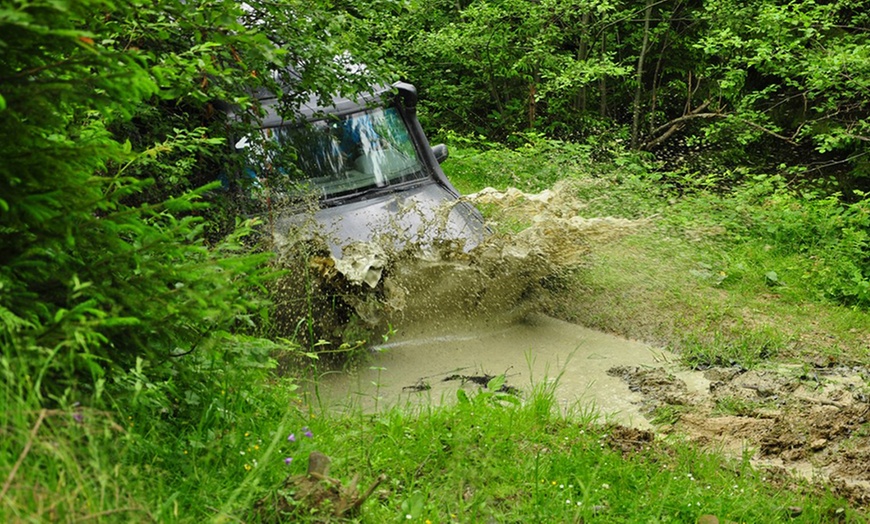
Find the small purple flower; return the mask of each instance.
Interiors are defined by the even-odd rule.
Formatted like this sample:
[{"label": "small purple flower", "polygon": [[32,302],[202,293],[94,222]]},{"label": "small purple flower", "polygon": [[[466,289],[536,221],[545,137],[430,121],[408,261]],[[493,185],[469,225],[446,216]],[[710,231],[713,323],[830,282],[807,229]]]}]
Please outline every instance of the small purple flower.
[{"label": "small purple flower", "polygon": [[303,427],[303,435],[308,438],[312,438],[313,436],[313,434],[309,429],[306,425],[306,427]]},{"label": "small purple flower", "polygon": [[295,434],[291,433],[288,437],[287,440],[291,442],[295,442],[296,440]]},{"label": "small purple flower", "polygon": [[78,423],[82,423],[84,419],[84,417],[82,413],[77,412],[72,415],[72,416],[74,420]]},{"label": "small purple flower", "polygon": [[288,465],[292,463],[293,459],[292,457],[287,457],[284,459],[284,463]]}]

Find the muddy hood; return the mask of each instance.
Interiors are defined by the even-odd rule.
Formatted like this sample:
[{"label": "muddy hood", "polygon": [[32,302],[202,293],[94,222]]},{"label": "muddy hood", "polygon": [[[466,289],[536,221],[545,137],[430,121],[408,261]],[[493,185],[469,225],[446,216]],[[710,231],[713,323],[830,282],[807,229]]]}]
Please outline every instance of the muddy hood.
[{"label": "muddy hood", "polygon": [[285,214],[276,221],[273,233],[278,250],[285,249],[301,239],[317,238],[326,243],[333,257],[341,258],[349,245],[362,242],[375,242],[386,248],[401,249],[414,244],[424,249],[442,241],[455,241],[462,245],[463,250],[468,251],[476,246],[483,240],[486,230],[481,214],[469,203],[457,200],[455,194],[433,181],[409,189],[383,194],[376,194],[339,205],[306,212],[297,211]]}]

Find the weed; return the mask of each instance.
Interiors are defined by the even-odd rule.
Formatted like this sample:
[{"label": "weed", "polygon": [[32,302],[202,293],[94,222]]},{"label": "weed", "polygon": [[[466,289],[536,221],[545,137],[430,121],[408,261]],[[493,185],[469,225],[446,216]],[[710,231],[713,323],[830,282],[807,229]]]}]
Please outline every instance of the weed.
[{"label": "weed", "polygon": [[[583,216],[654,217],[653,226],[611,243],[592,246],[588,264],[561,281],[548,304],[548,312],[560,318],[664,345],[685,353],[688,364],[699,366],[736,363],[747,367],[769,358],[805,357],[809,353],[836,353],[839,360],[862,362],[867,357],[865,332],[870,331],[870,316],[861,301],[866,260],[867,199],[848,204],[835,198],[796,193],[776,177],[741,177],[743,183],[729,192],[700,183],[674,190],[661,176],[644,169],[642,160],[602,166],[585,157],[569,162],[570,149],[560,149],[556,142],[548,142],[547,156],[558,159],[562,177],[574,180],[571,186],[587,204],[582,210]],[[549,180],[547,172],[535,173],[549,162],[536,160],[514,170],[513,166],[526,150],[474,149],[475,143],[459,142],[461,152],[443,165],[447,173],[464,191],[476,191],[487,185],[502,187],[513,184],[512,176],[521,180],[520,188],[543,189]],[[511,157],[503,163],[499,154]],[[838,308],[832,301],[846,305]]]},{"label": "weed", "polygon": [[695,369],[703,369],[716,366],[727,367],[740,366],[746,368],[750,368],[775,356],[778,349],[785,345],[785,340],[776,330],[768,328],[738,330],[734,335],[726,335],[721,332],[715,332],[701,339],[696,335],[690,336],[681,343],[681,356],[684,363],[689,367]]},{"label": "weed", "polygon": [[757,403],[736,397],[728,396],[727,397],[717,398],[713,413],[720,415],[752,416],[760,406]]},{"label": "weed", "polygon": [[652,424],[657,425],[674,425],[681,419],[682,414],[686,412],[686,408],[682,406],[668,404],[664,404],[656,407],[653,411],[651,419]]}]

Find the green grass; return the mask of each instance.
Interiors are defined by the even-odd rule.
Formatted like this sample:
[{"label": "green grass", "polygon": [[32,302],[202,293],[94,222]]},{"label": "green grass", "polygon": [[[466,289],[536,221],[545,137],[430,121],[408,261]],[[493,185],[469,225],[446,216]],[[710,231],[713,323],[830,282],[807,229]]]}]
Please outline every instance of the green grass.
[{"label": "green grass", "polygon": [[[233,420],[204,420],[170,434],[160,424],[85,410],[80,423],[68,412],[20,414],[19,433],[8,434],[3,445],[7,459],[12,451],[27,451],[3,499],[3,521],[192,522],[328,521],[325,507],[300,507],[294,514],[276,514],[275,499],[288,494],[282,483],[287,475],[302,473],[308,454],[315,449],[333,458],[330,475],[346,484],[358,473],[362,487],[384,474],[383,492],[367,501],[354,521],[370,523],[400,522],[695,522],[703,513],[738,522],[828,522],[837,514],[847,523],[862,518],[822,488],[751,468],[746,460],[730,460],[676,440],[664,442],[647,433],[601,424],[588,412],[558,412],[551,390],[539,388],[522,402],[506,402],[490,392],[469,395],[444,408],[394,409],[380,414],[316,412],[286,394],[286,383],[259,388],[259,409],[248,403],[236,404]],[[803,507],[800,517],[788,517],[787,507]],[[282,404],[289,408],[284,414],[271,410]]]},{"label": "green grass", "polygon": [[[538,191],[550,185],[552,169],[559,168],[560,178],[573,180],[572,190],[585,204],[584,217],[611,216],[647,220],[647,225],[630,236],[594,246],[587,265],[561,281],[560,290],[549,302],[548,313],[570,321],[662,345],[681,352],[687,364],[695,366],[736,363],[749,367],[770,359],[789,361],[825,358],[849,364],[870,364],[870,313],[859,295],[867,279],[859,274],[868,254],[868,201],[842,205],[829,198],[806,198],[789,193],[777,177],[746,178],[743,185],[726,192],[708,188],[702,176],[692,186],[675,188],[673,179],[649,171],[642,158],[625,155],[617,162],[603,164],[591,161],[572,148],[561,152],[553,142],[512,151],[494,148],[480,152],[460,142],[444,168],[451,180],[465,192],[474,192],[489,184],[501,189],[519,180],[518,188]],[[505,167],[515,173],[512,179],[504,175]]]}]

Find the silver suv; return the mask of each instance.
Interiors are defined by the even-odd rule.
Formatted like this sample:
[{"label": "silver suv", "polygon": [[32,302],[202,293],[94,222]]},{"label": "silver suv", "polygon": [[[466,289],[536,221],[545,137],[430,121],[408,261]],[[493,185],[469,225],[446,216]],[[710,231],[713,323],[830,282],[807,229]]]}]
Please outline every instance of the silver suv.
[{"label": "silver suv", "polygon": [[255,192],[260,191],[262,199],[276,201],[288,196],[313,195],[317,201],[316,210],[307,214],[296,204],[273,212],[274,233],[279,237],[302,226],[325,239],[334,257],[340,258],[345,247],[355,242],[370,242],[378,234],[389,235],[392,243],[412,243],[425,246],[441,240],[458,240],[467,251],[481,241],[486,231],[481,215],[472,205],[458,200],[459,194],[443,173],[439,163],[448,157],[446,145],[431,147],[416,116],[417,95],[414,86],[404,83],[396,83],[354,100],[335,97],[329,105],[319,105],[314,97],[297,109],[295,121],[282,118],[275,98],[260,99],[266,113],[258,132],[235,141],[236,150],[246,155],[246,171]]}]

